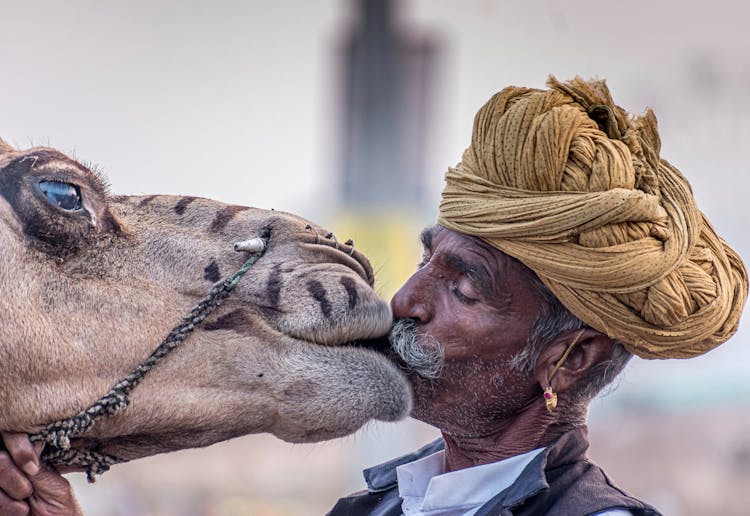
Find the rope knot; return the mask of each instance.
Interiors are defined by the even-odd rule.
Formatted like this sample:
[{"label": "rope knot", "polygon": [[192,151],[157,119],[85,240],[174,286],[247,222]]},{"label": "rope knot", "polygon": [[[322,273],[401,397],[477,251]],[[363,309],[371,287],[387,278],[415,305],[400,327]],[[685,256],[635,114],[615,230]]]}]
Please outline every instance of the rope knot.
[{"label": "rope knot", "polygon": [[68,435],[65,431],[59,431],[52,434],[51,444],[56,448],[63,450],[68,450],[71,444],[70,439]]}]

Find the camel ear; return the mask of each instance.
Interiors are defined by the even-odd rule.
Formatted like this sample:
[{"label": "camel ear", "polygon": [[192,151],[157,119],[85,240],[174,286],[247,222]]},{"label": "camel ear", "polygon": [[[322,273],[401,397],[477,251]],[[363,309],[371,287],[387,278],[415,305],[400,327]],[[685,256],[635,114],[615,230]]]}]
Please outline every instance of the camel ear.
[{"label": "camel ear", "polygon": [[3,140],[0,137],[0,155],[5,153],[14,151],[15,149]]}]

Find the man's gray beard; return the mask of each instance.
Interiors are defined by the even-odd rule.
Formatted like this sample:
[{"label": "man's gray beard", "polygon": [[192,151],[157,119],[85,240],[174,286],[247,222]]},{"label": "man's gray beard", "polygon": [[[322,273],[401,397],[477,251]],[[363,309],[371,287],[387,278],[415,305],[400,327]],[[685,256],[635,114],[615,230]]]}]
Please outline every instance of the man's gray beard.
[{"label": "man's gray beard", "polygon": [[400,319],[394,324],[389,335],[389,340],[393,349],[404,363],[407,369],[426,379],[434,380],[439,378],[444,368],[445,359],[443,346],[434,337],[421,335],[417,331],[418,324],[412,319]]}]

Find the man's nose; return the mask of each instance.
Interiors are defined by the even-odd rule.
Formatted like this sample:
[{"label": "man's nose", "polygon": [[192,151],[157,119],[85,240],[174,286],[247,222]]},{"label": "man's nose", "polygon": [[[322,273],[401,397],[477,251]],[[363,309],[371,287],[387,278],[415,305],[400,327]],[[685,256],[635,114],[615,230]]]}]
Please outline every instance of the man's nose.
[{"label": "man's nose", "polygon": [[425,290],[424,286],[418,277],[419,271],[413,275],[407,281],[396,293],[391,300],[391,306],[394,319],[412,318],[421,324],[428,322],[431,317],[431,309],[426,301],[428,293]]}]

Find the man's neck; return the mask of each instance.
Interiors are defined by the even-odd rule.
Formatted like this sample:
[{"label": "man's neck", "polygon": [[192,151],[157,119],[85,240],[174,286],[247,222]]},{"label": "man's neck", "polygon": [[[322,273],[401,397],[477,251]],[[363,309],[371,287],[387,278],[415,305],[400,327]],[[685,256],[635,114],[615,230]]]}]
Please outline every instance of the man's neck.
[{"label": "man's neck", "polygon": [[565,433],[576,427],[585,426],[585,414],[572,418],[567,418],[565,422],[559,422],[545,411],[529,410],[510,419],[498,422],[491,427],[479,432],[464,433],[442,432],[446,444],[444,470],[448,472],[498,461],[528,452],[535,449],[549,446],[556,441]]}]

